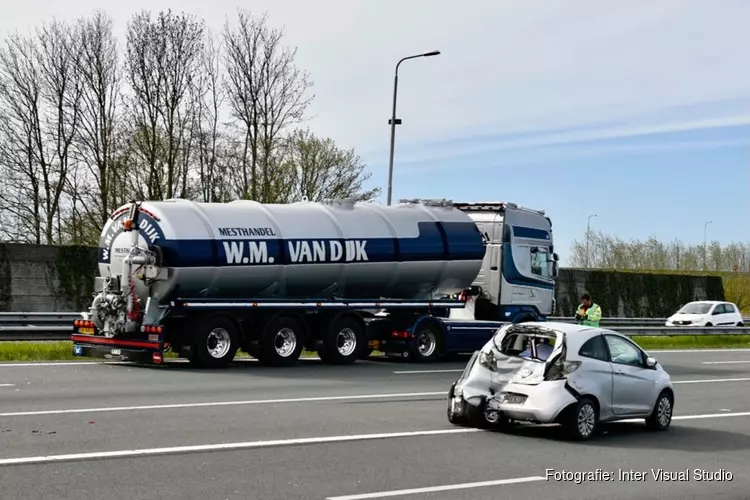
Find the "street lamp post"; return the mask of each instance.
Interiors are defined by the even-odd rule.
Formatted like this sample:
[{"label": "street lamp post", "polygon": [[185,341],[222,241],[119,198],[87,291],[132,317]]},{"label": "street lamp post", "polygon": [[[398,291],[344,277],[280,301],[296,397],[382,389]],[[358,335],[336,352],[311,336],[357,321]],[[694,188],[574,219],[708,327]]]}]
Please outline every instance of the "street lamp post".
[{"label": "street lamp post", "polygon": [[590,267],[589,240],[590,242],[590,222],[592,218],[597,217],[597,214],[593,214],[588,216],[587,228],[586,233],[586,268],[589,269]]},{"label": "street lamp post", "polygon": [[437,50],[421,54],[404,57],[398,62],[395,69],[393,95],[392,114],[389,124],[391,125],[390,146],[389,171],[387,197],[387,205],[391,206],[392,194],[393,164],[394,160],[395,128],[397,124],[401,124],[401,120],[396,118],[397,89],[398,83],[398,70],[401,63],[407,60],[423,57],[427,57],[439,55],[440,51]]},{"label": "street lamp post", "polygon": [[708,224],[712,223],[714,221],[706,221],[704,224],[704,242],[703,251],[704,249],[703,256],[703,268],[704,272],[708,269],[706,268],[707,246],[707,228]]}]

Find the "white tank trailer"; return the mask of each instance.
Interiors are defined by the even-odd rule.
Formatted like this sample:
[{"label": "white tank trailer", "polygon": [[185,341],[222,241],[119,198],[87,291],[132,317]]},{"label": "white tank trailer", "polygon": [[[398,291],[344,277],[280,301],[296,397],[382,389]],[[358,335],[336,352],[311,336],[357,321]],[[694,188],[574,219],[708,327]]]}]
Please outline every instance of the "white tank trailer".
[{"label": "white tank trailer", "polygon": [[[104,337],[110,345],[144,348],[136,343],[155,343],[172,349],[200,365],[223,366],[230,362],[239,347],[270,365],[294,363],[304,347],[317,350],[324,362],[349,364],[367,352],[366,319],[379,310],[391,314],[423,314],[428,311],[464,306],[454,297],[471,285],[481,268],[485,252],[484,239],[473,220],[446,200],[403,202],[393,206],[347,201],[324,203],[261,204],[256,202],[202,203],[179,200],[133,202],[116,210],[102,230],[98,254],[99,275],[94,298],[84,326],[93,338]],[[119,348],[113,357],[129,358]]]}]

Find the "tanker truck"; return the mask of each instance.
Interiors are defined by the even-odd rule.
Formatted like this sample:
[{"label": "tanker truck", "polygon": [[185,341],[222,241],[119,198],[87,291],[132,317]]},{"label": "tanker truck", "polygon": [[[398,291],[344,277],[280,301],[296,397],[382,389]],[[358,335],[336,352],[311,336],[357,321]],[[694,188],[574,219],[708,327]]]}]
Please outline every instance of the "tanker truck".
[{"label": "tanker truck", "polygon": [[448,200],[402,200],[392,207],[346,200],[321,203],[304,201],[287,204],[265,204],[244,200],[222,203],[201,203],[180,199],[133,202],[114,211],[102,230],[98,251],[98,269],[91,306],[73,326],[74,355],[161,364],[169,350],[199,367],[225,368],[241,349],[268,366],[294,365],[304,349],[316,351],[323,363],[348,364],[369,356],[373,349],[414,361],[431,361],[450,353],[471,352],[484,344],[499,327],[508,322],[543,320],[553,312],[557,257],[553,250],[551,222],[544,212],[520,207],[512,203],[454,203]]}]

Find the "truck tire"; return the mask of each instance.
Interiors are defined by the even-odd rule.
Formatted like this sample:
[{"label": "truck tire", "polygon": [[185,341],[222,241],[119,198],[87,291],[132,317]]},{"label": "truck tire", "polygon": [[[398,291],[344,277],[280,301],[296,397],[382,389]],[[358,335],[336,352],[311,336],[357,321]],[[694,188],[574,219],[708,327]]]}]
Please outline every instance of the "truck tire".
[{"label": "truck tire", "polygon": [[413,345],[411,360],[417,362],[433,362],[437,360],[442,349],[442,331],[439,325],[433,321],[426,321],[419,324],[414,331],[414,347]]},{"label": "truck tire", "polygon": [[235,356],[239,346],[239,331],[235,323],[225,316],[210,316],[203,320],[194,332],[191,359],[192,363],[201,367],[210,368],[225,368],[231,363]]},{"label": "truck tire", "polygon": [[336,365],[345,365],[354,363],[368,347],[364,326],[361,321],[351,316],[344,316],[332,319],[324,336],[322,348],[318,352],[319,356],[324,363]]},{"label": "truck tire", "polygon": [[261,363],[268,366],[290,366],[295,364],[302,353],[305,335],[303,325],[299,320],[290,316],[279,316],[268,322],[261,336],[259,343],[258,358]]}]

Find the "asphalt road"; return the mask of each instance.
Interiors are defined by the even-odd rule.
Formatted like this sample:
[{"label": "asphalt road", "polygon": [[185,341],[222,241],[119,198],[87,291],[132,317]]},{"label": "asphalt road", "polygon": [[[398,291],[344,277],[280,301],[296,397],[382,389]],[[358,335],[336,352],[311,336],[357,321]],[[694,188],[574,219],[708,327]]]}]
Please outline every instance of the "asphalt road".
[{"label": "asphalt road", "polygon": [[[522,426],[505,434],[452,427],[445,418],[444,393],[465,362],[421,365],[371,361],[348,367],[329,367],[312,360],[288,369],[265,368],[247,360],[223,371],[198,371],[182,363],[161,367],[136,367],[124,364],[0,365],[0,497],[4,500],[48,499],[61,500],[162,498],[167,499],[315,499],[358,500],[388,498],[408,500],[519,499],[617,499],[652,498],[690,500],[712,495],[726,499],[746,499],[750,478],[750,351],[656,352],[677,383],[676,417],[669,433],[648,433],[640,422],[610,425],[604,435],[586,444],[566,442],[556,426]],[[651,474],[661,469],[675,477],[656,479]],[[698,481],[696,471],[712,475],[713,481]],[[619,474],[631,470],[644,476],[625,478]],[[573,473],[588,473],[579,482]],[[687,480],[676,476],[687,471]]]}]

